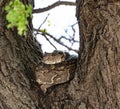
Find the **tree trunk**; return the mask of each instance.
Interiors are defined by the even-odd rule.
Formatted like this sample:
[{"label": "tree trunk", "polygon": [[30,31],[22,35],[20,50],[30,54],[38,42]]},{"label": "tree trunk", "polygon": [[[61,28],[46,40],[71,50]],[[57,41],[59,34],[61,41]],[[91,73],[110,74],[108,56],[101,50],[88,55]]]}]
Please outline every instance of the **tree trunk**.
[{"label": "tree trunk", "polygon": [[48,89],[47,93],[42,93],[38,86],[34,84],[35,78],[34,72],[34,68],[40,61],[42,56],[42,52],[36,46],[32,39],[30,31],[27,39],[24,38],[17,35],[16,29],[7,30],[6,26],[4,6],[9,2],[2,0],[0,2],[0,11],[1,9],[0,16],[0,108],[3,109],[64,109],[120,109],[120,46],[119,48],[120,39],[119,34],[120,36],[120,2],[116,0],[112,1],[112,0],[103,1],[97,0],[77,0],[77,17],[79,25],[80,33],[80,46],[78,63],[74,78],[74,79],[65,83],[58,85],[52,87]]},{"label": "tree trunk", "polygon": [[118,0],[113,0],[115,1],[110,0],[106,1],[107,0],[100,1],[102,0],[77,0],[79,7],[77,8],[78,12],[77,13],[77,17],[79,22],[80,38],[80,45],[78,67],[77,73],[76,77],[78,81],[77,85],[75,81],[74,89],[75,88],[72,92],[73,96],[79,103],[78,109],[120,109],[120,1]]},{"label": "tree trunk", "polygon": [[21,36],[17,35],[17,29],[7,29],[6,26],[7,23],[5,19],[6,15],[4,8],[9,2],[10,1],[1,0],[0,3],[0,11],[1,9],[0,16],[0,109],[36,109],[38,106],[38,102],[35,95],[35,90],[34,92],[31,88],[31,82],[35,80],[33,70],[34,67],[37,62],[42,55],[38,50],[37,52],[37,48],[31,39],[32,39],[32,35],[28,34],[28,38],[26,39]]}]

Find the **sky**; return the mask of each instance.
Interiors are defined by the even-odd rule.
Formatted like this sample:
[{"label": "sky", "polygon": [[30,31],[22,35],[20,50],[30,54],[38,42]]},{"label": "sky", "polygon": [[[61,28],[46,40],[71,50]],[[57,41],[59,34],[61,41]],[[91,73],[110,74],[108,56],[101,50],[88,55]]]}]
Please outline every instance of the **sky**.
[{"label": "sky", "polygon": [[[71,35],[73,32],[70,27],[70,25],[72,25],[76,23],[77,23],[77,21],[75,15],[75,6],[62,6],[64,5],[57,7],[53,9],[52,9],[49,11],[42,13],[33,14],[33,24],[34,28],[36,28],[37,29],[43,22],[47,16],[49,17],[48,18],[46,22],[42,25],[41,29],[46,29],[48,33],[49,33],[56,37],[57,38],[61,36],[62,35],[66,36],[67,38],[67,34],[65,32],[66,28],[67,29],[69,34]],[[40,43],[42,46],[43,51],[46,52],[52,52],[54,49],[43,36],[39,35],[37,35],[37,39]],[[48,5],[52,4],[58,0],[35,0],[35,8],[40,8],[47,7]],[[51,40],[56,46],[58,50],[67,51],[68,51],[67,49],[62,46],[60,46],[60,45],[56,43],[51,39]],[[78,25],[75,26],[76,34],[75,39],[77,40],[79,39],[78,30]],[[78,43],[76,44],[74,44],[72,48],[77,49],[78,49],[79,45]],[[67,45],[72,46],[67,41],[63,42]],[[73,2],[76,0],[63,0],[66,1],[73,1]],[[71,52],[69,53],[74,54],[74,52]],[[49,14],[49,16],[47,15]]]}]

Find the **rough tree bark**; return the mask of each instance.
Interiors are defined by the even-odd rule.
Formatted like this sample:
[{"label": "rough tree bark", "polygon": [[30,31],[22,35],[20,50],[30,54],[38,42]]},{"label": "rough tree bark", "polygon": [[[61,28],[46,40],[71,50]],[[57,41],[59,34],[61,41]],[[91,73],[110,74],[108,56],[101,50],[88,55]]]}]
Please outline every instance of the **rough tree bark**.
[{"label": "rough tree bark", "polygon": [[118,0],[77,0],[77,17],[79,25],[80,33],[80,46],[78,63],[74,79],[66,83],[59,85],[50,88],[46,94],[44,94],[38,89],[34,91],[31,87],[31,83],[35,80],[34,75],[34,66],[40,62],[42,54],[36,47],[33,42],[29,37],[33,37],[28,33],[28,39],[25,39],[17,35],[16,29],[7,30],[6,26],[4,6],[9,2],[4,0],[0,0],[0,11],[1,9],[0,16],[0,108],[3,109],[37,109],[35,108],[42,109],[120,109],[120,44],[119,46],[120,40],[120,36],[119,38],[120,32],[120,1]]},{"label": "rough tree bark", "polygon": [[77,16],[79,22],[80,38],[80,45],[79,56],[78,68],[76,77],[77,82],[74,82],[74,87],[72,92],[74,99],[78,101],[79,105],[78,108],[81,109],[120,109],[120,1],[118,0],[89,0],[91,1],[85,0],[77,0],[77,1],[79,5],[77,9],[78,9]]},{"label": "rough tree bark", "polygon": [[[35,98],[35,93],[32,89],[31,91],[31,83],[34,79],[33,67],[34,67],[37,62],[38,64],[37,59],[38,61],[41,55],[42,57],[42,53],[39,52],[37,46],[33,43],[31,34],[32,33],[28,34],[28,38],[26,39],[18,35],[17,34],[17,29],[12,29],[8,30],[6,27],[7,22],[6,22],[5,18],[6,14],[4,8],[9,2],[9,0],[1,0],[0,3],[0,46],[0,109],[35,109],[38,107],[38,103],[36,97]],[[25,3],[27,2],[26,0]]]}]

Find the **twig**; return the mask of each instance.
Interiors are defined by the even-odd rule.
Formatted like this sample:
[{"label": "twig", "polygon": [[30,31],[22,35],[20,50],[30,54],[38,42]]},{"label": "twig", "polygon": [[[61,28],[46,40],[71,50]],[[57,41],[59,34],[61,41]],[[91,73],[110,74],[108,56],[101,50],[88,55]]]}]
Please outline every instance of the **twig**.
[{"label": "twig", "polygon": [[44,23],[45,23],[48,18],[48,17],[50,14],[48,12],[48,14],[41,25],[40,25],[38,29],[40,29]]},{"label": "twig", "polygon": [[71,44],[72,46],[74,42],[75,44],[75,42],[78,43],[80,41],[75,40],[75,35],[76,31],[74,27],[77,23],[75,23],[69,26],[72,30],[73,32],[73,34],[71,35],[69,35],[68,30],[65,30],[65,32],[69,37],[68,39],[66,36],[62,36],[57,40],[60,40],[60,42],[62,38],[63,39],[68,40]]},{"label": "twig", "polygon": [[48,37],[44,34],[43,35],[50,44],[57,50],[57,49],[54,45],[49,39],[50,38],[46,38]]},{"label": "twig", "polygon": [[[44,23],[45,23],[48,18],[49,14],[48,14],[42,23],[38,28],[39,31],[40,29]],[[35,37],[38,33],[38,30],[37,33],[36,32]]]}]

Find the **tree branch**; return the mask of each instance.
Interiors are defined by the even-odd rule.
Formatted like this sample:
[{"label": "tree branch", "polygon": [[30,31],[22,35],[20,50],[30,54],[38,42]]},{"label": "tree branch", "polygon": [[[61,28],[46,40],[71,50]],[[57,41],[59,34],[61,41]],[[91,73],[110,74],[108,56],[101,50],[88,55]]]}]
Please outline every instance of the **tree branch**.
[{"label": "tree branch", "polygon": [[44,34],[43,35],[48,42],[57,50],[57,49],[54,45],[49,39],[50,38],[46,38],[48,37]]},{"label": "tree branch", "polygon": [[[77,53],[78,53],[78,50],[73,49],[70,47],[69,47],[62,42],[58,39],[57,39],[53,36],[50,34],[46,32],[44,33],[40,30],[34,28],[33,30],[39,32],[41,32],[44,37],[46,38],[46,35],[53,39],[54,41],[61,45],[65,47],[69,50],[71,50]],[[56,48],[55,45],[54,47]],[[49,41],[49,43],[50,43],[50,42]],[[53,46],[53,45],[52,44],[52,46]]]},{"label": "tree branch", "polygon": [[56,2],[51,5],[44,8],[35,9],[34,8],[33,13],[39,13],[47,11],[61,5],[67,5],[74,6],[78,5],[74,2],[62,1],[58,1]]}]

